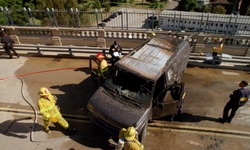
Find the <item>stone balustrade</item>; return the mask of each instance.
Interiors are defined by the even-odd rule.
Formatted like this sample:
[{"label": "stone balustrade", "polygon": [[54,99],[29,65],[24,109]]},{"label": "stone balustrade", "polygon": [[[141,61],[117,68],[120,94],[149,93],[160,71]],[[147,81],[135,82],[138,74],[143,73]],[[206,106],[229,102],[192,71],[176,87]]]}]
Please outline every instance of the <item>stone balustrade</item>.
[{"label": "stone balustrade", "polygon": [[[69,45],[106,48],[110,46],[115,40],[124,48],[135,48],[143,44],[146,40],[152,36],[152,31],[138,30],[130,30],[108,29],[82,28],[70,28],[42,27],[24,27],[6,26],[2,26],[8,34],[10,34],[14,41],[15,40],[16,44],[34,44],[64,46],[71,46]],[[174,37],[188,40],[192,46],[194,52],[211,52],[214,46],[219,46],[222,41],[224,45],[222,52],[233,55],[246,56],[250,56],[249,46],[250,46],[250,36],[237,36],[218,34],[202,34],[186,32],[178,32],[160,31],[156,31],[155,34],[167,34]]]}]

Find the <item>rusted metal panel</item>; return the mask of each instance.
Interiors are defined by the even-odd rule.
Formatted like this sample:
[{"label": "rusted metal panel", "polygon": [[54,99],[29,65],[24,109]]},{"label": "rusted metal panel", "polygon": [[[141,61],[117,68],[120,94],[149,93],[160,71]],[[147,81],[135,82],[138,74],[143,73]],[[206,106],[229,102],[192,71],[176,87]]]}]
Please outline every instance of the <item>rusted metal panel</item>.
[{"label": "rusted metal panel", "polygon": [[167,35],[160,35],[154,37],[148,42],[139,49],[127,55],[116,63],[116,65],[125,70],[127,70],[146,78],[153,80],[157,79],[159,75],[161,75],[167,65],[168,67],[167,63],[171,63],[171,58],[175,52],[181,49],[181,47],[180,47],[184,41],[184,40],[179,39],[171,37]]}]

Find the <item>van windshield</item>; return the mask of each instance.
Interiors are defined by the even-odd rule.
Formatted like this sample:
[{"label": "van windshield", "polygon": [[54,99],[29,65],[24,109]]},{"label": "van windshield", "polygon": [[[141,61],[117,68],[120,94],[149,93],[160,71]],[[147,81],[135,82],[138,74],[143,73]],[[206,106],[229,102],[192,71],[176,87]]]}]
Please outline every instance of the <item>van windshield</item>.
[{"label": "van windshield", "polygon": [[118,69],[114,69],[112,72],[111,78],[106,79],[104,85],[105,86],[106,86],[113,91],[114,91],[121,96],[125,97],[126,101],[130,102],[138,106],[145,107],[149,107],[150,105],[150,101],[152,97],[152,90],[153,82],[140,77],[133,74],[124,70]]}]

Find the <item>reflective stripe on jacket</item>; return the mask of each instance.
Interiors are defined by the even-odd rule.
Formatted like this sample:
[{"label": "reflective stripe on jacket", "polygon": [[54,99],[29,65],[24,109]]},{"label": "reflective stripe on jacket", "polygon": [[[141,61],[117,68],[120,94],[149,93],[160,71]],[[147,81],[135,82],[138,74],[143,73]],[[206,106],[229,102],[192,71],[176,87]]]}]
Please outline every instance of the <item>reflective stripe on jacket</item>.
[{"label": "reflective stripe on jacket", "polygon": [[108,73],[108,65],[106,60],[102,60],[98,65],[98,76],[103,76],[103,78],[106,78],[106,74]]}]

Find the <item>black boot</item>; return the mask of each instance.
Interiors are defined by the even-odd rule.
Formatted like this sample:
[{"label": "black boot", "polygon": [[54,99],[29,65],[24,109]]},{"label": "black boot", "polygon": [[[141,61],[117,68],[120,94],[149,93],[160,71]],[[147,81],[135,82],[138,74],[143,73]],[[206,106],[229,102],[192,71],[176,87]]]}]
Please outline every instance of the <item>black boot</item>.
[{"label": "black boot", "polygon": [[7,50],[5,50],[8,55],[9,55],[9,59],[12,59],[13,58],[11,52]]},{"label": "black boot", "polygon": [[68,128],[67,129],[70,133],[71,135],[76,129],[76,128],[72,126],[71,126]]},{"label": "black boot", "polygon": [[19,57],[19,56],[15,50],[12,50],[14,54],[15,54],[18,59]]}]

